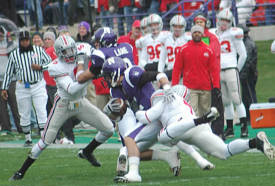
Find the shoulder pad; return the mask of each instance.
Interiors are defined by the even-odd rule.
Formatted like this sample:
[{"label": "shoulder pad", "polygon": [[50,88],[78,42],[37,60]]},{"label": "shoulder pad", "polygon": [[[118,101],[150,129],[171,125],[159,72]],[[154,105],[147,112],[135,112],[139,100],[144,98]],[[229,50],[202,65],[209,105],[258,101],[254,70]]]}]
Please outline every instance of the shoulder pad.
[{"label": "shoulder pad", "polygon": [[77,54],[84,54],[88,56],[92,55],[91,54],[91,48],[92,48],[90,44],[83,42],[78,42],[77,44],[76,42],[77,50]]},{"label": "shoulder pad", "polygon": [[135,41],[135,44],[137,48],[143,48],[143,43],[147,35],[141,37]]},{"label": "shoulder pad", "polygon": [[102,52],[104,51],[98,50],[96,48],[96,51],[95,49],[91,55],[91,60],[93,65],[98,66],[102,66],[106,58],[104,53]]},{"label": "shoulder pad", "polygon": [[244,36],[243,31],[241,28],[233,27],[231,27],[230,30],[230,32],[232,36],[233,37],[237,39],[243,39],[243,34]]},{"label": "shoulder pad", "polygon": [[48,71],[50,76],[55,77],[59,77],[67,75],[66,71],[65,73],[64,70],[64,63],[61,62],[57,59],[59,58],[57,58],[48,65]]},{"label": "shoulder pad", "polygon": [[125,70],[124,74],[125,80],[129,86],[131,86],[133,88],[137,85],[140,79],[142,74],[143,74],[144,70],[143,71],[140,67],[136,66],[132,66],[134,67],[131,67]]}]

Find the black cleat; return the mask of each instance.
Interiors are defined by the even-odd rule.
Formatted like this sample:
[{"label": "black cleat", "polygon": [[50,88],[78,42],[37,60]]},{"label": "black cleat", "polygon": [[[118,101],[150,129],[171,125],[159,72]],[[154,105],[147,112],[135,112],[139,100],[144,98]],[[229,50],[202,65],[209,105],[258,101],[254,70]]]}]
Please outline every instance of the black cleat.
[{"label": "black cleat", "polygon": [[248,136],[248,130],[247,126],[242,126],[241,129],[241,136],[239,137],[243,138],[247,138]]},{"label": "black cleat", "polygon": [[233,138],[234,136],[234,132],[233,128],[226,128],[226,131],[225,129],[224,134],[225,138]]},{"label": "black cleat", "polygon": [[27,140],[26,142],[25,140],[24,147],[32,147],[32,141]]},{"label": "black cleat", "polygon": [[25,175],[17,171],[13,176],[9,178],[9,181],[15,181],[23,179],[24,176]]},{"label": "black cleat", "polygon": [[215,108],[217,107],[211,107],[209,112],[202,116],[202,117],[194,119],[195,125],[203,124],[211,122],[215,120],[219,117],[219,113],[217,109]]},{"label": "black cleat", "polygon": [[78,153],[78,157],[84,159],[85,159],[90,162],[93,166],[98,167],[102,166],[101,165],[94,156],[93,154],[88,154],[84,153],[83,149],[81,149]]}]

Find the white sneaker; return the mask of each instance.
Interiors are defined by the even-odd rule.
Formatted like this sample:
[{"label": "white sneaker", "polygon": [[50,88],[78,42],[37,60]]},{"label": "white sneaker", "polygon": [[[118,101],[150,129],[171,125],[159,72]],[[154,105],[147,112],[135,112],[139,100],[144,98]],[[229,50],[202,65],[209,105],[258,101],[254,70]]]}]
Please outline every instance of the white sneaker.
[{"label": "white sneaker", "polygon": [[202,160],[197,161],[198,166],[203,170],[210,170],[215,168],[215,165],[210,162],[209,161],[205,159],[200,159]]},{"label": "white sneaker", "polygon": [[127,173],[128,167],[128,160],[126,155],[122,154],[118,157],[117,162],[117,170],[116,168],[117,172],[117,176],[123,176]]},{"label": "white sneaker", "polygon": [[261,131],[262,132],[257,133],[256,142],[256,146],[258,150],[260,150],[266,155],[269,160],[274,160],[275,158],[275,150],[274,146],[272,146],[268,140],[266,135],[265,132]]},{"label": "white sneaker", "polygon": [[67,144],[71,145],[75,143],[74,142],[70,140],[65,137],[63,138],[59,141],[61,145],[62,144]]},{"label": "white sneaker", "polygon": [[178,176],[179,175],[181,171],[181,167],[180,152],[178,151],[172,150],[170,154],[172,156],[169,159],[168,163],[170,167],[170,169],[172,172],[174,176]]}]

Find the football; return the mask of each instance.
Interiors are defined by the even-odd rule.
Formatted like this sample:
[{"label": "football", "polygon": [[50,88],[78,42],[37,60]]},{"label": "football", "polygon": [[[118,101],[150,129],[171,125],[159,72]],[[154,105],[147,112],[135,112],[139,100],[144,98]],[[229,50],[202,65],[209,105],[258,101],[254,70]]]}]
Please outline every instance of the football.
[{"label": "football", "polygon": [[115,103],[119,103],[120,107],[120,112],[112,112],[113,115],[118,116],[122,116],[126,113],[127,109],[127,105],[126,101],[122,100],[124,99],[118,98],[114,100]]}]

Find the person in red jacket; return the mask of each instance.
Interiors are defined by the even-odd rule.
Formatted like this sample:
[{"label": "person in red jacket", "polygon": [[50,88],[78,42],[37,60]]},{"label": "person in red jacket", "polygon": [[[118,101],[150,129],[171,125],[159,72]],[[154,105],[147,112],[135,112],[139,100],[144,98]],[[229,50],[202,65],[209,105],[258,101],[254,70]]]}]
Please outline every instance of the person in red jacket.
[{"label": "person in red jacket", "polygon": [[[202,41],[210,47],[214,53],[215,57],[215,63],[217,66],[218,70],[214,71],[216,79],[220,82],[220,58],[221,50],[220,52],[221,47],[218,38],[208,30],[208,25],[209,21],[205,15],[203,14],[198,14],[198,15],[194,17],[194,24],[202,26],[204,29],[204,33],[202,39]],[[218,111],[219,111],[220,115],[215,121],[213,121],[211,125],[212,131],[223,139],[224,139],[224,132],[223,134],[224,126],[224,115],[223,117],[224,109],[221,94],[220,88],[220,84],[218,87],[212,89],[211,96],[211,105],[217,107]]]},{"label": "person in red jacket", "polygon": [[214,88],[218,88],[220,85],[219,78],[215,76],[217,76],[217,72],[219,69],[216,64],[216,59],[212,49],[203,42],[202,41],[202,37],[204,32],[204,28],[198,25],[194,25],[191,29],[192,36],[192,40],[185,44],[177,55],[176,57],[174,66],[172,74],[172,85],[179,84],[181,74],[183,74],[183,83],[190,91],[190,103],[195,112],[198,117],[200,117],[204,114],[210,109],[211,99],[211,88],[212,90],[211,81]]},{"label": "person in red jacket", "polygon": [[117,42],[120,43],[129,43],[133,48],[133,52],[134,62],[137,66],[138,64],[138,53],[135,43],[135,41],[141,37],[141,31],[140,24],[140,20],[135,20],[132,25],[132,29],[127,35],[121,36],[119,37]]}]

